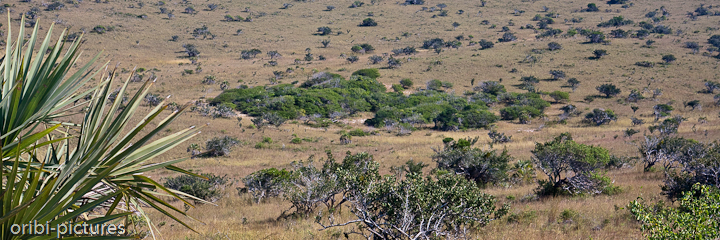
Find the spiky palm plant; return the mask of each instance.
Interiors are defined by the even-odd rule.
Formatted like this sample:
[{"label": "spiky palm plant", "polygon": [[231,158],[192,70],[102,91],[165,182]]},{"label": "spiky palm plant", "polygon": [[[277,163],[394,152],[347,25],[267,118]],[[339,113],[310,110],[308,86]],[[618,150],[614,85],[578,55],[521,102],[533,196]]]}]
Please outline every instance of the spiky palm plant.
[{"label": "spiky palm plant", "polygon": [[[198,176],[173,165],[185,159],[150,163],[152,159],[199,133],[193,126],[164,137],[154,136],[174,121],[185,108],[180,108],[158,122],[154,129],[147,126],[168,107],[163,102],[153,109],[138,123],[132,125],[131,120],[153,82],[146,81],[126,104],[122,104],[122,98],[108,99],[116,73],[107,71],[107,63],[98,68],[93,67],[100,54],[80,65],[80,37],[67,47],[63,41],[66,31],[61,34],[53,48],[49,51],[53,27],[51,26],[44,40],[36,47],[39,25],[36,25],[29,39],[25,39],[25,31],[21,26],[17,40],[12,42],[9,23],[6,52],[0,65],[2,88],[0,103],[0,154],[2,161],[0,176],[2,187],[0,194],[0,239],[48,239],[48,236],[15,235],[11,230],[12,224],[25,224],[36,221],[40,224],[48,223],[52,225],[68,222],[94,224],[127,221],[129,216],[136,215],[149,222],[142,207],[152,208],[188,227],[178,216],[187,214],[165,201],[169,197],[179,199],[192,206],[186,199],[201,200],[178,191],[168,189],[143,174],[152,170],[165,169]],[[69,120],[79,112],[85,116],[78,123]],[[129,81],[124,82],[119,94],[126,93]],[[89,81],[99,81],[96,85],[89,87]],[[72,75],[71,70],[77,63],[79,67]],[[83,97],[89,94],[93,97],[89,100]],[[149,232],[154,235],[151,223]],[[76,105],[76,101],[85,101]]]}]

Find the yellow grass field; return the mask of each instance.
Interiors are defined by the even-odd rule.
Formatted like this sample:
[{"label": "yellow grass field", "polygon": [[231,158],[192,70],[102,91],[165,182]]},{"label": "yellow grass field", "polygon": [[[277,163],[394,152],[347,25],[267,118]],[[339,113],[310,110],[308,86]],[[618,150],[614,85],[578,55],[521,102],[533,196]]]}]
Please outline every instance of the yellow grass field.
[{"label": "yellow grass field", "polygon": [[[694,20],[685,15],[703,4],[712,6],[712,12],[720,10],[720,2],[698,0],[678,1],[629,0],[629,8],[597,2],[600,12],[580,12],[592,1],[488,0],[484,8],[475,0],[427,0],[424,5],[400,5],[401,1],[366,0],[362,7],[348,8],[353,1],[312,0],[308,1],[249,0],[243,1],[213,0],[167,1],[161,6],[157,1],[113,0],[105,1],[63,0],[65,7],[54,11],[45,10],[48,1],[13,1],[3,3],[10,17],[13,34],[17,33],[19,15],[35,7],[39,8],[37,22],[45,32],[54,21],[56,27],[84,33],[83,55],[85,60],[102,51],[103,60],[124,70],[121,76],[129,77],[134,68],[145,68],[144,77],[157,76],[157,84],[152,91],[180,104],[214,97],[222,92],[219,84],[207,85],[200,82],[208,75],[216,76],[217,82],[228,81],[231,89],[247,83],[250,87],[269,85],[275,71],[293,70],[280,83],[303,82],[318,70],[337,73],[347,78],[357,69],[380,68],[381,77],[377,79],[388,87],[407,77],[422,87],[431,79],[453,82],[453,92],[459,95],[483,81],[500,81],[510,92],[527,92],[516,87],[521,77],[533,75],[541,79],[538,88],[542,91],[570,91],[570,103],[585,113],[597,108],[613,109],[619,119],[607,125],[591,126],[581,122],[582,116],[573,118],[566,124],[551,124],[561,113],[562,104],[552,104],[544,118],[532,119],[531,125],[502,120],[496,124],[499,131],[512,136],[512,143],[494,145],[496,149],[506,148],[515,159],[530,159],[535,143],[548,141],[562,132],[570,132],[577,142],[605,147],[617,156],[636,157],[638,152],[632,141],[640,139],[653,122],[653,105],[669,102],[675,109],[672,114],[689,118],[679,127],[679,135],[707,143],[720,139],[720,121],[713,94],[699,93],[705,89],[704,81],[720,81],[720,60],[715,53],[705,54],[709,37],[720,33],[720,16],[702,16]],[[291,120],[278,128],[250,129],[251,117],[243,117],[241,128],[235,118],[210,118],[188,111],[171,127],[176,130],[192,125],[203,126],[202,134],[164,155],[165,160],[191,156],[185,149],[191,142],[203,146],[210,138],[227,135],[243,141],[227,157],[190,159],[178,165],[183,168],[230,177],[234,181],[224,189],[224,196],[213,205],[200,205],[186,211],[197,220],[185,219],[197,233],[156,212],[150,212],[159,239],[343,239],[342,228],[321,231],[313,219],[277,219],[291,205],[277,198],[255,205],[247,195],[238,195],[242,177],[264,168],[289,168],[292,161],[324,156],[327,149],[340,158],[347,152],[369,152],[379,162],[382,173],[411,159],[428,164],[426,172],[435,167],[432,147],[441,147],[443,138],[480,137],[479,148],[488,148],[488,129],[448,132],[424,128],[404,137],[382,131],[378,135],[353,138],[352,144],[340,145],[338,131],[356,128],[370,129],[358,121],[373,117],[372,112],[349,117],[347,123],[332,125],[327,129],[315,128]],[[538,184],[490,187],[484,190],[511,206],[511,212],[528,217],[512,224],[504,217],[475,232],[474,239],[636,239],[643,237],[639,225],[625,208],[629,202],[640,197],[649,201],[667,200],[661,193],[663,172],[644,173],[640,163],[632,167],[609,171],[608,175],[624,191],[616,195],[547,198],[536,201],[522,201],[523,197],[533,193]],[[644,15],[663,6],[671,13],[668,19],[659,23],[674,29],[672,35],[652,34],[644,38],[608,38],[609,44],[587,44],[584,36],[536,39],[537,32],[519,27],[538,23],[531,19],[537,14],[545,15],[542,6],[560,15],[550,27],[566,31],[572,27],[598,29],[608,34],[616,27],[598,28],[597,24],[619,15],[636,22],[621,29],[638,30],[640,21],[652,21]],[[494,48],[482,50],[465,40],[459,49],[445,48],[440,53],[419,48],[425,39],[438,38],[454,40],[457,35],[496,42]],[[367,57],[414,45],[420,52],[414,55],[402,56],[403,66],[393,69],[386,68],[386,63],[371,65]],[[623,91],[616,97],[586,101],[584,97],[599,94],[595,87],[605,83],[613,83]],[[550,70],[561,70],[582,82],[574,92],[561,81],[547,81]],[[663,94],[654,100],[651,92],[642,92],[646,99],[631,104],[624,101],[631,89],[645,90],[662,89]],[[183,44],[194,44],[201,53],[194,64],[183,52]],[[375,47],[374,53],[356,54],[349,49],[359,43],[368,43]],[[447,4],[448,15],[432,17],[440,12],[421,11],[422,7],[432,7],[441,3]],[[511,42],[497,42],[506,26],[519,38]],[[252,22],[224,22],[224,15],[254,17]],[[241,59],[241,50],[259,49],[263,52],[253,59]],[[192,37],[193,30],[205,26],[215,37]],[[277,51],[282,55],[275,66],[269,66],[267,51]],[[379,24],[373,28],[357,26],[370,14]],[[169,171],[156,171],[150,177],[156,180],[177,176]],[[569,221],[560,220],[560,214],[566,210],[577,212],[579,216]],[[273,143],[262,149],[253,148],[264,137],[272,137]],[[332,27],[333,33],[327,36],[316,36],[317,27]],[[684,102],[700,100],[703,109],[684,108]],[[591,58],[595,49],[607,49],[608,55],[596,60]],[[698,42],[702,47],[698,53],[684,47],[686,42]],[[290,144],[293,135],[319,141]],[[661,56],[672,53],[678,60],[663,65]],[[546,51],[549,42],[561,43],[563,50]],[[360,56],[356,64],[346,61],[341,54]],[[656,62],[655,67],[647,68],[634,65],[640,61]],[[644,126],[632,126],[632,116],[646,120]],[[627,138],[623,132],[630,127],[639,130],[638,134]],[[92,30],[99,25],[114,29],[101,34]],[[313,61],[302,61],[307,49],[317,58]],[[160,6],[174,13],[173,19],[159,12]],[[527,56],[536,56],[536,63],[523,63]],[[188,7],[194,7],[196,14],[181,13]],[[651,48],[642,47],[648,39],[655,41]],[[320,43],[325,38],[331,41],[327,48]],[[220,5],[216,10],[208,10],[208,4]],[[328,4],[337,7],[332,11],[325,11]],[[582,22],[563,21],[582,17]],[[7,35],[7,24],[2,24],[3,33]],[[635,114],[630,105],[640,106]],[[500,105],[491,108],[497,115]],[[280,9],[287,2],[293,7]],[[538,170],[539,180],[546,177]],[[328,60],[316,60],[320,54]],[[461,24],[453,29],[452,22]],[[136,89],[141,83],[131,83]],[[182,202],[174,202],[182,209]]]}]

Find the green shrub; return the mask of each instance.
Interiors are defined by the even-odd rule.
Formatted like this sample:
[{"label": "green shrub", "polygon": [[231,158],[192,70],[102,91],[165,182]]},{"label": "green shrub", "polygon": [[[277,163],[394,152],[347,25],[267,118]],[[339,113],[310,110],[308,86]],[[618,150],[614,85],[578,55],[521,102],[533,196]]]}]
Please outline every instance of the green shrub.
[{"label": "green shrub", "polygon": [[569,100],[569,93],[561,91],[556,91],[552,92],[548,95],[551,97],[557,102]]},{"label": "green shrub", "polygon": [[235,138],[227,136],[222,137],[216,137],[210,140],[206,144],[206,155],[211,157],[226,156],[230,154],[231,148],[239,143],[239,140]]},{"label": "green shrub", "polygon": [[720,222],[717,217],[720,213],[720,193],[716,187],[698,184],[694,184],[691,190],[687,191],[679,201],[679,207],[666,206],[662,201],[651,205],[644,202],[642,198],[632,201],[627,208],[637,221],[642,222],[642,227],[643,235],[649,239],[716,239],[720,237]]},{"label": "green shrub", "polygon": [[228,184],[228,180],[227,176],[218,176],[211,173],[200,174],[207,179],[200,178],[195,176],[188,175],[184,175],[172,178],[167,178],[165,183],[163,185],[167,188],[177,190],[197,197],[210,202],[214,202],[220,199],[223,194],[222,190],[224,186]]},{"label": "green shrub", "polygon": [[351,136],[356,136],[360,137],[369,135],[371,134],[367,133],[361,129],[357,128],[347,133]]},{"label": "green shrub", "polygon": [[564,221],[572,220],[576,219],[579,215],[577,212],[577,211],[570,209],[566,209],[562,211],[560,215],[560,219]]},{"label": "green shrub", "polygon": [[398,93],[401,93],[406,89],[401,86],[403,85],[397,84],[393,84],[392,87],[393,91],[394,91]]},{"label": "green shrub", "polygon": [[356,71],[352,73],[352,75],[356,75],[363,76],[375,79],[381,76],[378,70],[379,69],[372,68],[370,69],[361,69]]},{"label": "green shrub", "polygon": [[273,140],[269,137],[267,137],[263,136],[263,138],[262,142],[265,143],[273,143]]},{"label": "green shrub", "polygon": [[506,120],[514,120],[519,119],[521,115],[526,114],[528,114],[531,118],[537,117],[542,115],[542,111],[530,106],[510,106],[512,107],[507,107],[500,110],[500,115],[501,119]]},{"label": "green shrub", "polygon": [[412,80],[408,78],[407,78],[400,80],[400,84],[401,84],[403,88],[407,89],[412,88],[412,87],[414,84]]},{"label": "green shrub", "polygon": [[252,196],[256,203],[260,203],[263,198],[276,197],[282,194],[287,184],[292,177],[292,173],[284,169],[280,170],[274,168],[270,168],[257,171],[243,178],[243,182],[247,190]]},{"label": "green shrub", "polygon": [[568,133],[563,133],[551,141],[544,143],[537,143],[533,152],[533,161],[536,167],[548,176],[548,180],[540,180],[538,189],[535,192],[540,196],[545,196],[595,194],[603,193],[610,194],[619,192],[619,188],[614,187],[611,180],[603,175],[600,170],[606,166],[610,160],[609,152],[605,148],[576,143],[572,140],[572,136]]},{"label": "green shrub", "polygon": [[499,154],[495,150],[487,151],[477,148],[471,147],[476,143],[479,138],[473,139],[460,139],[457,141],[445,142],[443,151],[436,151],[432,158],[437,164],[438,168],[452,171],[467,178],[467,179],[476,182],[480,187],[507,181],[508,176],[506,171],[510,168],[508,164],[512,159],[506,150]]},{"label": "green shrub", "polygon": [[533,211],[522,211],[518,213],[512,213],[508,215],[507,223],[529,223],[536,219],[538,216],[537,211],[531,210]]},{"label": "green shrub", "polygon": [[293,138],[291,141],[292,144],[300,144],[302,143],[302,139],[295,137],[297,138]]}]

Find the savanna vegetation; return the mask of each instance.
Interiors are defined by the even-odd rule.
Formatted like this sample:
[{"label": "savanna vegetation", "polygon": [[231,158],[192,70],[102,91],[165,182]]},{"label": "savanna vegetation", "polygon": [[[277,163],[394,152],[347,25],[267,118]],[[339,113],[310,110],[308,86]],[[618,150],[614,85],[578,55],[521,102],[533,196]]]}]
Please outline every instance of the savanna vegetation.
[{"label": "savanna vegetation", "polygon": [[18,1],[2,2],[0,13],[8,13],[8,22],[0,25],[2,57],[2,97],[0,101],[2,150],[0,234],[6,239],[33,239],[11,234],[13,224],[34,221],[126,224],[129,238],[188,239],[575,239],[714,239],[718,237],[719,136],[720,76],[717,71],[720,49],[719,6],[711,2],[615,0],[598,2],[458,0],[450,2],[423,0],[389,1],[191,1]]}]

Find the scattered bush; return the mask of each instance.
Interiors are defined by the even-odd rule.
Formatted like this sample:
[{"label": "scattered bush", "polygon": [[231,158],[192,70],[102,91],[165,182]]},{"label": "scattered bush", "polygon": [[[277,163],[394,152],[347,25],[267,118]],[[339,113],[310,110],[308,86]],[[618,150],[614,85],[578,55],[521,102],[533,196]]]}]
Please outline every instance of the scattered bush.
[{"label": "scattered bush", "polygon": [[[169,189],[177,190],[204,200],[210,202],[214,202],[222,198],[224,186],[228,184],[228,180],[227,176],[218,176],[211,173],[207,173],[205,174],[201,174],[202,178],[200,177],[189,175],[183,175],[172,178],[167,178],[163,186]],[[195,202],[199,204],[199,201]]]},{"label": "scattered bush", "polygon": [[359,26],[367,27],[370,26],[377,26],[377,22],[371,18],[367,18],[363,20],[362,23],[359,24]]},{"label": "scattered bush", "polygon": [[435,39],[425,40],[423,43],[422,48],[425,49],[433,49],[442,48],[444,45],[445,47],[445,42],[443,39],[437,38],[433,38]]},{"label": "scattered bush", "polygon": [[279,197],[287,186],[286,185],[292,177],[292,173],[284,169],[280,170],[273,168],[263,169],[252,173],[244,178],[243,181],[247,190],[252,196],[256,203],[260,203],[262,199],[273,197]]},{"label": "scattered bush", "polygon": [[434,149],[435,153],[432,158],[437,164],[437,168],[451,171],[463,176],[469,180],[475,181],[480,186],[486,186],[490,184],[496,184],[507,180],[507,172],[509,163],[512,159],[506,150],[498,155],[495,150],[489,151],[484,151],[478,148],[471,147],[477,142],[478,138],[473,139],[468,138],[450,142],[445,142],[443,150]]},{"label": "scattered bush", "polygon": [[330,27],[324,26],[325,27],[320,27],[317,29],[318,35],[324,36],[329,34],[332,33],[332,29]]},{"label": "scattered bush", "polygon": [[205,149],[206,149],[205,156],[214,157],[224,156],[228,156],[231,151],[231,148],[238,144],[239,144],[239,140],[235,138],[228,136],[222,137],[216,137],[208,141],[207,141]]},{"label": "scattered bush", "polygon": [[668,55],[664,55],[662,58],[663,61],[668,64],[677,60],[677,59],[674,55],[670,54],[666,54]]},{"label": "scattered bush", "polygon": [[400,84],[401,84],[403,88],[408,89],[412,88],[412,87],[414,84],[412,80],[408,78],[407,78],[400,80]]},{"label": "scattered bush", "polygon": [[569,100],[569,93],[561,91],[554,91],[549,94],[549,96],[555,100],[555,102],[558,102],[565,101]]},{"label": "scattered bush", "polygon": [[485,39],[481,39],[478,43],[480,45],[481,49],[482,50],[492,48],[494,47],[494,43],[486,40]]},{"label": "scattered bush", "polygon": [[606,110],[601,108],[596,108],[591,112],[586,114],[585,119],[586,122],[599,126],[603,124],[608,124],[610,121],[617,120],[617,117],[613,111],[609,109]]},{"label": "scattered bush", "polygon": [[610,27],[612,26],[617,27],[621,26],[630,25],[634,23],[632,20],[626,19],[625,20],[623,16],[617,16],[605,22],[603,22],[597,25],[599,27]]},{"label": "scattered bush", "polygon": [[652,68],[656,65],[655,64],[654,62],[646,61],[638,61],[640,62],[636,62],[635,65],[643,67]]},{"label": "scattered bush", "polygon": [[607,98],[618,95],[620,92],[621,94],[621,90],[617,88],[614,84],[604,84],[595,88],[601,93],[606,95]]},{"label": "scattered bush", "polygon": [[370,69],[364,69],[358,70],[352,73],[352,75],[355,75],[367,77],[375,79],[381,76],[378,70],[379,69],[372,68]]},{"label": "scattered bush", "polygon": [[513,33],[507,32],[503,34],[502,38],[498,39],[499,42],[509,42],[517,40],[517,38]]},{"label": "scattered bush", "polygon": [[586,194],[615,193],[618,189],[612,185],[610,179],[604,176],[600,171],[610,160],[610,156],[607,150],[601,147],[590,146],[576,143],[572,140],[572,136],[568,133],[563,133],[552,141],[544,143],[537,143],[534,150],[532,159],[537,168],[541,170],[548,176],[549,180],[540,180],[537,195],[542,196],[573,195]]},{"label": "scattered bush", "polygon": [[549,43],[548,44],[548,49],[551,51],[561,50],[562,48],[562,47],[559,43],[555,42],[551,42]]}]

